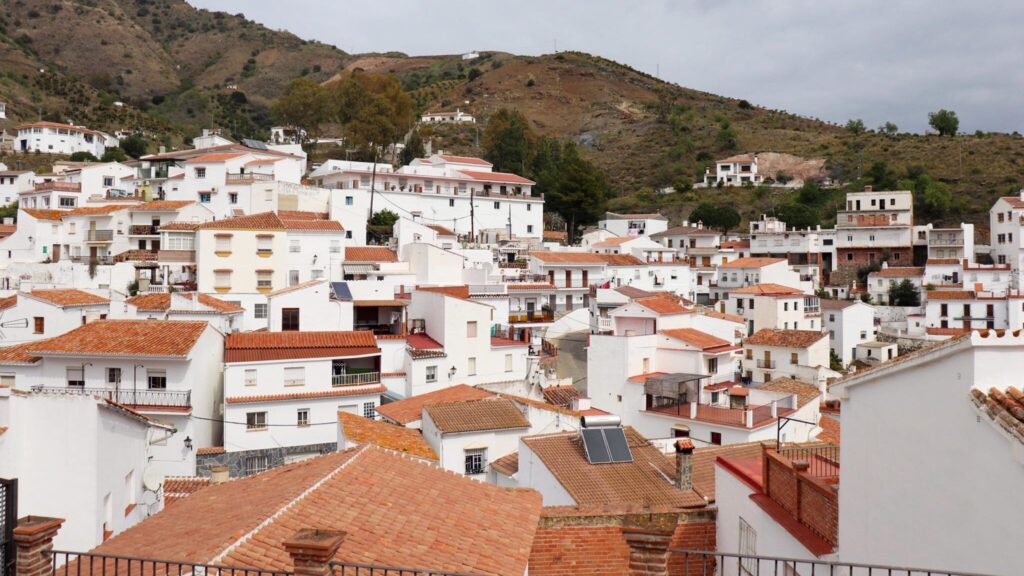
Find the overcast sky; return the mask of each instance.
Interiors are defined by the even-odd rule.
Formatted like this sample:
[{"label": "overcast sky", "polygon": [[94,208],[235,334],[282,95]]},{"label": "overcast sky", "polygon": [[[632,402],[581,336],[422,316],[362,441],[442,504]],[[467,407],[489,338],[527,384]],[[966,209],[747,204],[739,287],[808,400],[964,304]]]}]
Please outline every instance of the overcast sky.
[{"label": "overcast sky", "polygon": [[892,120],[904,131],[923,131],[927,126],[927,112],[946,107],[959,113],[962,131],[1024,131],[1024,0],[632,0],[516,0],[496,2],[481,0],[189,0],[198,7],[244,14],[272,28],[286,29],[304,38],[317,39],[353,53],[399,51],[412,55],[449,54],[477,50],[497,50],[533,56],[558,50],[579,50],[604,56],[688,87],[747,100],[760,105],[838,122],[861,117],[871,128]]}]

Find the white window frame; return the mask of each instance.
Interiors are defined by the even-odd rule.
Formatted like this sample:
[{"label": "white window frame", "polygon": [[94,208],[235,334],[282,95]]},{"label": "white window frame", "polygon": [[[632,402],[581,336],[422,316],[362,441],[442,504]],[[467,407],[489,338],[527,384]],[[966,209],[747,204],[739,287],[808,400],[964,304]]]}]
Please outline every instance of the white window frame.
[{"label": "white window frame", "polygon": [[260,411],[256,412],[246,412],[246,431],[268,430],[267,421],[267,411]]},{"label": "white window frame", "polygon": [[290,366],[283,369],[284,374],[283,379],[284,386],[305,386],[305,366]]},{"label": "white window frame", "polygon": [[437,382],[437,365],[426,366],[425,373],[425,381],[429,383]]}]

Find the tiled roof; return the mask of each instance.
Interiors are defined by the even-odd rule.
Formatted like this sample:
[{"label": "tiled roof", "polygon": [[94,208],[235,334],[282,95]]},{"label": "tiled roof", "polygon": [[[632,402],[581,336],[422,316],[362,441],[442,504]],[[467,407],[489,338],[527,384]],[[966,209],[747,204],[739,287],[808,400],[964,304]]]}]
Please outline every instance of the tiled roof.
[{"label": "tiled roof", "polygon": [[345,247],[345,262],[398,262],[397,253],[390,249],[385,247],[365,246],[351,247]]},{"label": "tiled roof", "polygon": [[744,257],[726,263],[719,266],[719,268],[731,269],[740,268],[758,268],[782,262],[786,262],[786,259],[781,258],[763,257]]},{"label": "tiled roof", "polygon": [[64,213],[64,217],[75,216],[107,215],[122,210],[133,208],[133,205],[124,204],[120,205],[90,206],[76,208]]},{"label": "tiled roof", "polygon": [[420,460],[370,445],[279,467],[260,474],[203,489],[200,495],[186,498],[104,542],[95,553],[163,558],[194,562],[257,567],[266,570],[293,570],[291,559],[282,544],[301,528],[312,527],[348,533],[334,559],[347,562],[507,576],[524,574],[541,507],[541,496],[533,491],[507,489],[467,479]]},{"label": "tiled roof", "polygon": [[[630,549],[624,537],[622,527],[611,523],[596,524],[587,523],[578,525],[542,525],[538,528],[529,562],[531,576],[619,576],[633,573],[630,569]],[[677,572],[669,572],[674,576]]]},{"label": "tiled roof", "polygon": [[579,506],[637,504],[651,506],[668,506],[676,508],[700,508],[706,503],[695,491],[679,491],[672,482],[678,475],[674,459],[667,456],[631,427],[625,427],[625,431],[633,462],[597,464],[589,464],[578,432],[573,432],[527,437],[520,439],[541,461]]},{"label": "tiled roof", "polygon": [[507,290],[512,291],[548,290],[556,289],[553,284],[545,283],[511,283],[507,285]]},{"label": "tiled roof", "polygon": [[426,224],[426,227],[430,228],[436,232],[440,235],[447,236],[455,236],[456,234],[451,230],[442,226],[435,224]]},{"label": "tiled roof", "polygon": [[950,328],[932,327],[926,327],[926,334],[936,336],[958,336],[966,334],[970,332],[970,329],[948,327]]},{"label": "tiled roof", "polygon": [[765,391],[793,394],[797,395],[797,407],[800,408],[812,402],[818,402],[821,398],[821,393],[818,387],[790,378],[774,378],[770,381],[761,385],[758,389]]},{"label": "tiled roof", "polygon": [[802,330],[787,330],[771,329],[765,328],[757,332],[745,340],[745,344],[765,346],[771,346],[795,348],[806,348],[818,342],[823,338],[827,338],[828,334],[820,331]]},{"label": "tiled roof", "polygon": [[65,213],[59,210],[41,209],[32,209],[22,208],[21,210],[27,214],[38,220],[55,221],[60,221]]},{"label": "tiled roof", "polygon": [[512,452],[493,461],[490,464],[490,468],[507,476],[512,476],[518,472],[518,452]]},{"label": "tiled roof", "polygon": [[996,388],[990,388],[987,394],[976,388],[971,390],[972,401],[979,410],[988,415],[991,420],[1001,427],[1019,441],[1024,443],[1024,395],[1019,388],[1012,386],[1003,391]]},{"label": "tiled roof", "polygon": [[468,285],[462,285],[458,286],[416,286],[416,290],[419,291],[439,293],[448,296],[460,299],[468,299],[470,294]]},{"label": "tiled roof", "polygon": [[600,242],[596,243],[592,245],[593,248],[597,248],[616,247],[621,245],[632,240],[636,240],[636,237],[616,237],[612,238],[609,238]]},{"label": "tiled roof", "polygon": [[[325,220],[329,219],[329,214],[322,212],[303,211],[291,210],[278,210],[277,215],[284,220]],[[272,160],[275,162],[279,160]]]},{"label": "tiled roof", "polygon": [[0,239],[11,235],[17,231],[17,225],[4,225],[0,224]]},{"label": "tiled roof", "polygon": [[926,262],[927,265],[957,265],[961,264],[961,261],[957,259],[937,259],[929,258]]},{"label": "tiled roof", "polygon": [[467,176],[475,180],[482,181],[487,181],[520,184],[534,184],[533,181],[515,174],[498,172],[490,172],[467,170],[457,170]]},{"label": "tiled roof", "polygon": [[731,342],[725,340],[693,328],[679,328],[675,329],[660,330],[659,333],[669,337],[686,343],[696,347],[702,350],[708,350],[713,348],[733,346]]},{"label": "tiled roof", "polygon": [[633,302],[656,313],[665,315],[680,314],[686,313],[690,311],[679,303],[676,298],[669,294],[658,294],[653,296],[638,298]]},{"label": "tiled roof", "polygon": [[378,421],[341,411],[337,414],[346,440],[361,444],[371,444],[391,450],[434,461],[438,460],[436,453],[426,441],[419,430],[408,428],[394,424]]},{"label": "tiled roof", "polygon": [[[170,293],[156,292],[142,294],[129,298],[124,302],[134,305],[140,311],[166,311],[170,310],[172,298]],[[243,307],[206,294],[199,294],[199,303],[205,307],[217,312],[228,314],[235,314],[245,312]],[[193,300],[196,293],[184,293],[178,292],[173,295]],[[181,311],[186,312],[190,309],[182,309]]]},{"label": "tiled roof", "polygon": [[493,393],[464,384],[460,384],[449,387],[378,406],[377,413],[392,421],[405,425],[420,420],[424,406],[437,403],[471,400],[495,397]]},{"label": "tiled roof", "polygon": [[237,152],[233,153],[229,152],[223,153],[212,153],[206,154],[189,159],[186,163],[218,163],[237,158],[245,154],[242,152]]},{"label": "tiled roof", "polygon": [[314,332],[292,331],[275,332],[264,331],[260,332],[236,332],[228,335],[225,340],[224,362],[247,362],[271,360],[368,355],[380,353],[375,337],[371,331],[334,331]]},{"label": "tiled roof", "polygon": [[544,251],[531,251],[529,256],[546,263],[590,264],[599,265],[606,264],[607,262],[603,255],[585,252],[566,252]]},{"label": "tiled roof", "polygon": [[543,393],[545,400],[551,404],[568,408],[577,400],[584,395],[572,385],[560,385],[558,386],[550,386],[543,389]]},{"label": "tiled roof", "polygon": [[727,163],[748,162],[752,162],[755,158],[754,154],[746,153],[731,156],[721,160],[717,160],[716,163]]},{"label": "tiled roof", "polygon": [[544,240],[549,241],[565,241],[568,235],[566,231],[544,230],[542,236]]},{"label": "tiled roof", "polygon": [[645,264],[644,262],[635,256],[627,254],[599,254],[600,257],[606,262],[608,266],[640,266]]},{"label": "tiled roof", "polygon": [[617,292],[629,298],[636,299],[655,295],[657,293],[630,286],[622,286],[614,289]]},{"label": "tiled roof", "polygon": [[530,423],[509,399],[502,398],[489,398],[485,399],[426,404],[423,409],[442,433],[456,433],[525,428],[529,428]]},{"label": "tiled roof", "polygon": [[193,231],[199,228],[204,223],[198,222],[177,221],[164,224],[162,223],[158,230],[188,230]]},{"label": "tiled roof", "polygon": [[418,333],[416,334],[409,334],[406,338],[408,347],[417,350],[443,350],[443,346],[438,342],[425,333]]},{"label": "tiled roof", "polygon": [[720,243],[720,247],[724,249],[728,248],[737,249],[750,248],[750,240],[740,240],[738,241],[724,241]]},{"label": "tiled roof", "polygon": [[927,291],[926,300],[972,300],[976,298],[976,294],[972,291],[954,290],[945,291],[939,290],[932,291]]},{"label": "tiled roof", "polygon": [[871,273],[870,276],[883,277],[919,277],[924,275],[925,271],[925,267],[887,267]]},{"label": "tiled roof", "polygon": [[286,294],[321,284],[326,283],[326,279],[319,278],[317,279],[313,279],[291,286],[286,287],[269,293],[266,297],[270,298]]},{"label": "tiled roof", "polygon": [[745,324],[745,320],[741,316],[717,311],[712,309],[705,309],[698,312],[702,315],[718,319],[725,320],[741,324]]},{"label": "tiled roof", "polygon": [[193,204],[194,201],[155,200],[141,204],[132,208],[132,211],[176,211],[186,206]]},{"label": "tiled roof", "polygon": [[68,307],[109,304],[110,300],[78,289],[35,289],[27,294],[36,299],[42,300],[61,307]]},{"label": "tiled roof", "polygon": [[817,437],[817,441],[825,442],[836,445],[840,445],[841,435],[840,420],[827,415],[823,414],[818,422],[822,430]]},{"label": "tiled roof", "polygon": [[447,162],[469,164],[484,166],[492,166],[491,163],[479,158],[462,156],[448,155],[439,155],[440,158]]},{"label": "tiled roof", "polygon": [[381,384],[368,384],[366,385],[344,386],[322,391],[240,396],[230,396],[225,398],[225,404],[248,404],[313,399],[381,394],[388,390]]},{"label": "tiled roof", "polygon": [[4,298],[0,298],[0,310],[5,310],[11,308],[16,305],[17,301],[17,294],[13,294]]},{"label": "tiled roof", "polygon": [[42,342],[37,342],[32,351],[38,354],[105,356],[133,356],[186,357],[192,349],[207,326],[205,321],[148,320],[107,320],[93,321],[61,335]]},{"label": "tiled roof", "polygon": [[823,298],[819,301],[821,309],[828,309],[839,310],[847,308],[856,304],[858,301],[849,300],[829,299]]},{"label": "tiled roof", "polygon": [[171,505],[207,486],[211,485],[211,479],[208,477],[165,477],[163,484],[164,502],[165,506]]},{"label": "tiled roof", "polygon": [[42,343],[48,342],[48,340],[38,341],[8,346],[0,347],[0,365],[21,364],[33,364],[40,359],[38,355],[34,354],[34,348]]},{"label": "tiled roof", "polygon": [[606,220],[640,219],[653,219],[667,221],[667,218],[659,213],[631,213],[623,214],[611,212],[606,212],[603,219]]},{"label": "tiled roof", "polygon": [[196,229],[203,230],[283,230],[287,228],[282,220],[273,211],[240,216],[208,222],[199,225]]},{"label": "tiled roof", "polygon": [[[694,489],[703,496],[714,502],[716,497],[715,486],[715,461],[718,457],[747,459],[762,458],[762,442],[749,442],[719,446],[711,446],[696,448],[693,453],[692,462],[692,478]],[[765,442],[771,446],[775,445],[775,441]]]},{"label": "tiled roof", "polygon": [[99,134],[98,132],[86,128],[73,125],[46,121],[38,121],[19,125],[14,129],[19,130],[36,127],[43,128],[50,128],[61,129],[88,134]]},{"label": "tiled roof", "polygon": [[786,286],[772,283],[764,283],[762,284],[757,284],[737,289],[730,291],[731,294],[774,295],[797,295],[804,294],[800,290]]},{"label": "tiled roof", "polygon": [[677,226],[667,229],[667,230],[650,235],[651,239],[673,236],[715,236],[719,233],[711,229],[695,226]]},{"label": "tiled roof", "polygon": [[344,228],[339,221],[333,220],[307,219],[283,219],[282,221],[286,229],[297,231],[313,231],[336,232],[343,232]]},{"label": "tiled roof", "polygon": [[1019,196],[1009,196],[1007,197],[1002,197],[999,199],[1006,202],[1013,208],[1019,209],[1024,207],[1024,200]]}]

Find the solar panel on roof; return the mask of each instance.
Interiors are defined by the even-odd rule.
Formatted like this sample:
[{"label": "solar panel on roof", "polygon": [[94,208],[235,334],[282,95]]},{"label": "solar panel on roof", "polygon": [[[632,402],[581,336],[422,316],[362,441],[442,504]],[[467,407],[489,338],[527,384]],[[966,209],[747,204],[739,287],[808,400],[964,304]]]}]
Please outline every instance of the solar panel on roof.
[{"label": "solar panel on roof", "polygon": [[257,140],[247,139],[243,139],[242,142],[243,145],[249,148],[259,150],[268,150],[266,143]]},{"label": "solar panel on roof", "polygon": [[623,428],[603,428],[604,437],[609,448],[610,456],[612,462],[631,462],[633,460]]},{"label": "solar panel on roof", "polygon": [[612,462],[610,453],[608,449],[602,429],[583,429],[581,433],[583,440],[586,455],[590,464],[607,463]]},{"label": "solar panel on roof", "polygon": [[331,289],[336,300],[343,301],[350,301],[353,299],[349,288],[346,282],[331,282]]}]

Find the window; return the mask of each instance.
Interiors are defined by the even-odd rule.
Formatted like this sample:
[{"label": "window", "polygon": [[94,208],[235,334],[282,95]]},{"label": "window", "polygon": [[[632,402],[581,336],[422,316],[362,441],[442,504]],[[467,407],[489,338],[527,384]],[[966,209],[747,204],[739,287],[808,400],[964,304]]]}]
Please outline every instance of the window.
[{"label": "window", "polygon": [[375,420],[376,416],[375,404],[372,402],[367,402],[363,404],[363,416],[368,419]]},{"label": "window", "polygon": [[354,197],[352,196],[346,196],[345,199],[345,204],[346,206],[350,206],[354,205]]},{"label": "window", "polygon": [[297,426],[302,427],[309,426],[309,408],[301,408],[297,410]]},{"label": "window", "polygon": [[[741,516],[739,519],[739,554],[745,556],[756,556],[756,532]],[[740,573],[744,576],[754,576],[759,572],[758,565],[758,559],[754,558],[740,558]]]},{"label": "window", "polygon": [[483,474],[486,463],[486,449],[478,449],[476,450],[465,450],[465,473],[467,476]]},{"label": "window", "polygon": [[752,349],[749,349],[749,348],[745,350],[745,358],[749,360],[753,359],[753,353]]},{"label": "window", "polygon": [[322,270],[312,270],[311,273],[311,280],[315,280],[320,279],[324,277],[324,271]]},{"label": "window", "polygon": [[162,369],[147,369],[147,381],[149,389],[158,389],[162,390],[167,388],[167,381],[166,370]]},{"label": "window", "polygon": [[526,210],[528,211],[532,211],[532,206],[531,204],[527,204],[526,206]]},{"label": "window", "polygon": [[299,313],[299,308],[282,308],[281,331],[298,331],[300,328]]},{"label": "window", "polygon": [[244,373],[244,386],[257,386],[257,369],[246,369]]},{"label": "window", "polygon": [[125,515],[129,514],[135,506],[136,502],[135,477],[135,470],[131,469],[125,477],[125,484],[126,498],[128,505],[125,511]]},{"label": "window", "polygon": [[505,354],[505,372],[512,372],[513,368],[513,358],[512,354]]},{"label": "window", "polygon": [[467,360],[467,375],[472,376],[476,375],[476,357],[469,357]]},{"label": "window", "polygon": [[117,385],[121,383],[122,372],[121,368],[107,368],[107,383],[113,385]]},{"label": "window", "polygon": [[61,196],[63,197],[59,197],[59,206],[63,208],[72,208],[76,206],[76,198],[72,197],[65,197]]},{"label": "window", "polygon": [[334,239],[330,241],[330,245],[329,249],[330,253],[340,253],[340,240]]},{"label": "window", "polygon": [[194,173],[196,179],[204,179],[206,176],[206,168],[204,167],[199,167],[195,168]]},{"label": "window", "polygon": [[257,281],[257,288],[263,290],[267,290],[271,289],[273,284],[272,271],[270,270],[258,270],[256,275]]},{"label": "window", "polygon": [[426,376],[425,381],[429,383],[437,382],[437,365],[432,365],[427,367],[425,372]]},{"label": "window", "polygon": [[215,252],[220,253],[226,253],[230,254],[231,250],[231,235],[217,235],[215,238]]},{"label": "window", "polygon": [[716,374],[718,370],[718,358],[709,358],[707,361],[707,374],[712,375]]},{"label": "window", "polygon": [[214,270],[214,285],[216,289],[221,289],[226,290],[230,289],[231,283],[231,271],[227,270]]},{"label": "window", "polygon": [[254,314],[256,319],[266,319],[268,316],[268,304],[264,303],[258,303],[254,305]]},{"label": "window", "polygon": [[467,321],[467,338],[477,338],[477,321]]},{"label": "window", "polygon": [[73,386],[84,387],[84,367],[78,366],[80,367],[66,367],[67,386]]},{"label": "window", "polygon": [[494,209],[500,209],[500,202],[494,202]]},{"label": "window", "polygon": [[269,469],[269,456],[250,456],[245,458],[245,475],[251,475],[260,473]]},{"label": "window", "polygon": [[0,374],[0,388],[13,389],[15,382],[16,374]]},{"label": "window", "polygon": [[202,203],[210,203],[211,201],[211,193],[207,192],[200,192],[199,195],[199,202]]},{"label": "window", "polygon": [[34,334],[43,334],[45,327],[45,318],[37,316],[38,317],[34,317]]},{"label": "window", "polygon": [[798,354],[796,353],[791,353],[790,358],[790,363],[795,365],[798,364]]},{"label": "window", "polygon": [[291,239],[289,242],[289,253],[297,253],[301,252],[301,245],[299,239]]},{"label": "window", "polygon": [[164,234],[164,240],[167,245],[163,247],[168,250],[194,250],[194,234]]},{"label": "window", "polygon": [[238,193],[234,192],[230,193],[229,194],[229,203],[232,204],[237,204],[238,202]]},{"label": "window", "polygon": [[717,432],[711,432],[711,444],[716,445],[721,445],[722,442],[721,433]]},{"label": "window", "polygon": [[454,207],[455,203],[455,200],[453,199],[449,199],[449,207]]},{"label": "window", "polygon": [[531,225],[527,225],[527,233],[532,233],[533,231],[533,226]]},{"label": "window", "polygon": [[247,430],[267,430],[267,412],[250,412],[246,414],[246,426]]},{"label": "window", "polygon": [[305,368],[300,366],[301,367],[284,367],[284,386],[301,386],[305,384]]},{"label": "window", "polygon": [[300,283],[300,275],[299,270],[289,270],[288,282],[288,286],[294,286]]},{"label": "window", "polygon": [[261,235],[257,237],[257,253],[262,256],[269,255],[273,253],[273,237],[269,235]]}]

